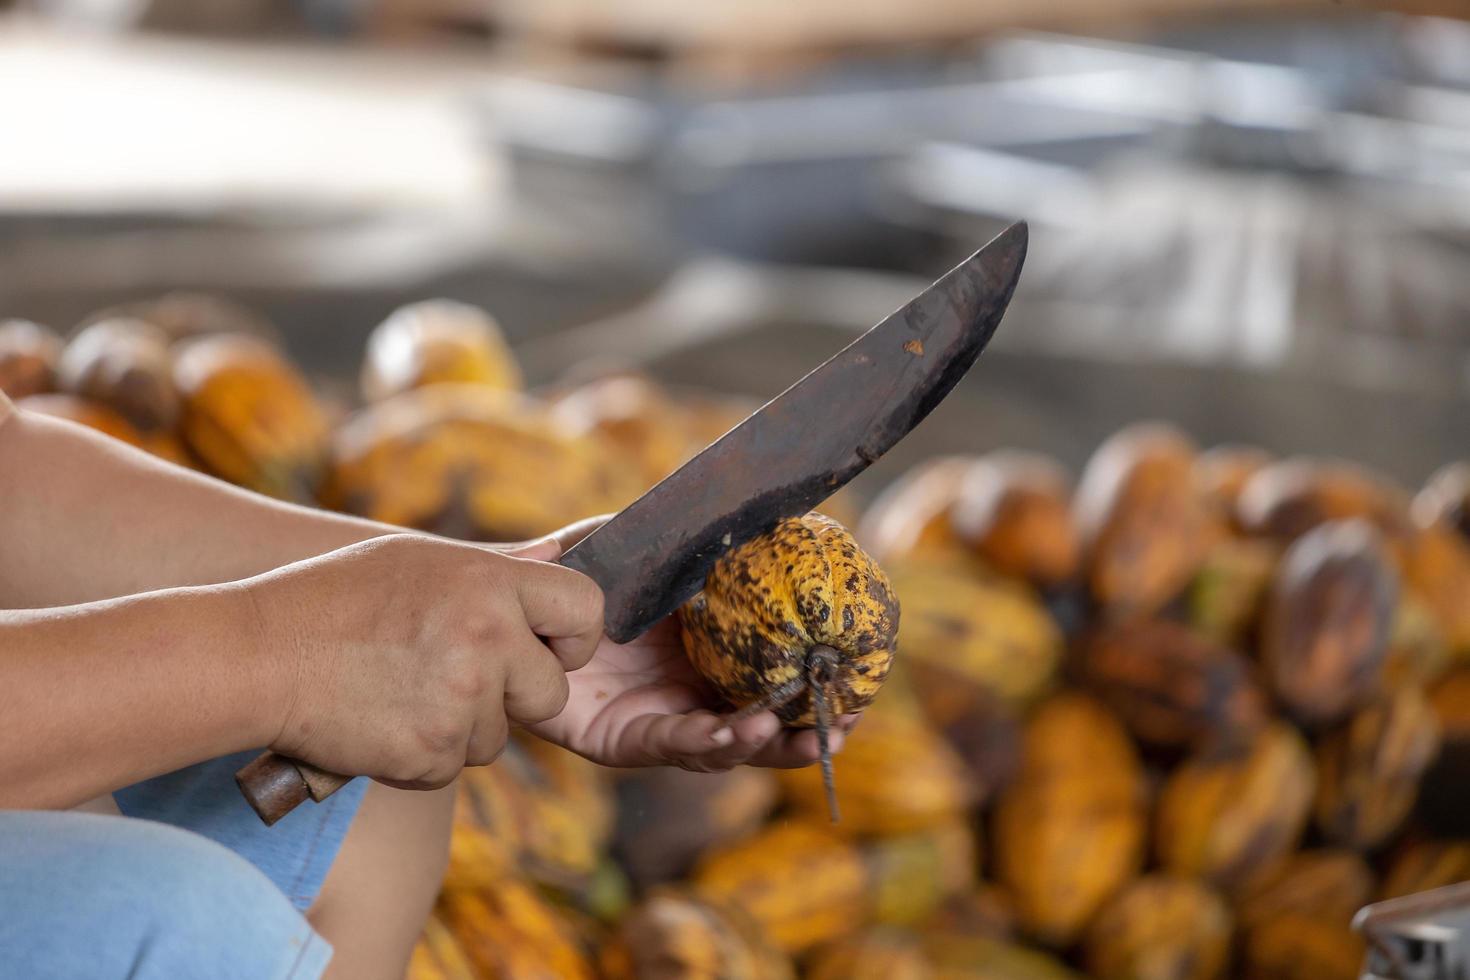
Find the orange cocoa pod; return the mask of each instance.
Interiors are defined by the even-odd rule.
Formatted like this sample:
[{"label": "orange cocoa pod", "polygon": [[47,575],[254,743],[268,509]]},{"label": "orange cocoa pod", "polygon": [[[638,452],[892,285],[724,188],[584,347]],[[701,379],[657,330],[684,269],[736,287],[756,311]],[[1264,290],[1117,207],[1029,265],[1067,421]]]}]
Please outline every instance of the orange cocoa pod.
[{"label": "orange cocoa pod", "polygon": [[936,980],[936,974],[916,935],[894,929],[878,929],[834,943],[817,951],[810,959],[803,975],[809,980]]},{"label": "orange cocoa pod", "polygon": [[1436,618],[1445,641],[1453,655],[1462,659],[1470,655],[1470,540],[1444,525],[1431,525],[1410,537],[1406,546],[1405,577],[1407,588],[1418,596]]},{"label": "orange cocoa pod", "polygon": [[1439,525],[1455,529],[1465,538],[1470,539],[1470,462],[1455,462],[1446,465],[1432,475],[1411,505],[1411,515],[1418,526],[1424,528]]},{"label": "orange cocoa pod", "polygon": [[363,397],[368,402],[380,401],[406,391],[437,383],[463,383],[516,392],[522,388],[521,372],[497,322],[483,310],[461,302],[437,299],[413,303],[399,308],[373,330],[368,340],[361,381]]},{"label": "orange cocoa pod", "polygon": [[649,379],[632,375],[615,375],[591,381],[560,396],[549,408],[552,421],[573,435],[603,442],[621,463],[636,471],[642,488],[652,486],[679,466],[701,446],[695,446],[685,412],[671,397]]},{"label": "orange cocoa pod", "polygon": [[437,916],[431,916],[426,922],[423,933],[414,948],[408,972],[408,980],[476,980],[476,972],[456,938]]},{"label": "orange cocoa pod", "polygon": [[574,925],[554,906],[542,898],[529,882],[510,874],[481,889],[452,891],[441,896],[440,913],[446,926],[452,931],[479,978],[483,980],[592,980],[594,973]]},{"label": "orange cocoa pod", "polygon": [[1008,451],[991,453],[975,461],[964,473],[949,517],[956,536],[978,554],[989,567],[1002,574],[1024,579],[1042,589],[1062,586],[1076,577],[1080,562],[1080,544],[1070,505],[1070,485],[1065,471],[1053,459],[1037,453]]},{"label": "orange cocoa pod", "polygon": [[61,338],[53,331],[30,321],[13,319],[0,322],[0,391],[15,401],[32,395],[51,393],[55,388],[56,368],[62,349]]},{"label": "orange cocoa pod", "polygon": [[179,415],[179,400],[172,375],[172,358],[166,333],[151,324],[135,319],[114,319],[100,322],[87,327],[72,337],[61,354],[57,369],[58,386],[61,390],[108,405],[145,433],[167,433],[176,426]]},{"label": "orange cocoa pod", "polygon": [[1470,840],[1422,838],[1409,838],[1395,850],[1388,863],[1380,896],[1383,900],[1415,894],[1470,880]]},{"label": "orange cocoa pod", "polygon": [[16,407],[30,412],[73,422],[95,430],[137,448],[144,448],[145,438],[133,425],[112,409],[102,404],[68,394],[44,394],[31,396],[17,400]]},{"label": "orange cocoa pod", "polygon": [[1233,921],[1225,901],[1209,886],[1194,880],[1153,873],[1132,883],[1106,904],[1088,929],[1083,952],[1091,975],[1102,980],[1217,980],[1225,975],[1229,960]]},{"label": "orange cocoa pod", "polygon": [[1324,522],[1361,518],[1372,524],[1390,541],[1395,541],[1409,529],[1407,495],[1389,480],[1357,464],[1341,460],[1292,457],[1261,468],[1248,479],[1237,500],[1236,521],[1245,532],[1289,543]]},{"label": "orange cocoa pod", "polygon": [[1359,980],[1366,948],[1361,937],[1346,924],[1295,914],[1286,914],[1251,929],[1244,937],[1241,976],[1246,980]]},{"label": "orange cocoa pod", "polygon": [[1119,431],[1099,446],[1084,470],[1075,499],[1077,520],[1084,546],[1084,574],[1094,599],[1112,614],[1133,615],[1155,612],[1181,593],[1195,573],[1205,555],[1215,521],[1192,478],[1196,449],[1187,437],[1171,426],[1155,423],[1134,425]]},{"label": "orange cocoa pod", "polygon": [[945,456],[929,459],[910,469],[876,498],[857,527],[857,537],[875,558],[884,563],[910,559],[929,565],[942,562],[969,567],[973,560],[971,551],[959,539],[951,521],[951,511],[975,457]]},{"label": "orange cocoa pod", "polygon": [[1193,469],[1196,486],[1202,496],[1222,513],[1233,517],[1241,491],[1252,476],[1271,462],[1271,455],[1258,447],[1239,445],[1220,445],[1203,452],[1196,458]]},{"label": "orange cocoa pod", "polygon": [[1081,647],[1080,666],[1086,685],[1110,706],[1140,740],[1162,747],[1188,747],[1222,739],[1247,737],[1264,723],[1266,704],[1244,656],[1179,624],[1161,620],[1139,619],[1103,625],[1089,635]]},{"label": "orange cocoa pod", "polygon": [[1382,692],[1393,619],[1399,596],[1398,577],[1373,526],[1361,519],[1321,524],[1292,544],[1280,563],[1268,597],[1262,625],[1260,653],[1269,686],[1297,720],[1308,726],[1319,727],[1338,721],[1355,708],[1373,700]]},{"label": "orange cocoa pod", "polygon": [[1248,930],[1286,915],[1299,915],[1349,925],[1357,911],[1373,899],[1374,876],[1362,858],[1354,852],[1343,849],[1315,849],[1293,854],[1254,879],[1235,897],[1236,920],[1242,929]]},{"label": "orange cocoa pod", "polygon": [[789,957],[773,945],[757,922],[736,907],[711,903],[680,889],[659,889],[622,918],[600,955],[601,975],[607,980],[794,980],[795,972]]}]

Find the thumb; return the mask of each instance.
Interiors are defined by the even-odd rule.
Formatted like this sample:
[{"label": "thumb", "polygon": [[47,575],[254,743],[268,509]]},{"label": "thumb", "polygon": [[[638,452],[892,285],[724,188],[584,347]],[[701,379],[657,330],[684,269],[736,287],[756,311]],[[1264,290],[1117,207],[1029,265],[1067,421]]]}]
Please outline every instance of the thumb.
[{"label": "thumb", "polygon": [[607,522],[613,515],[603,514],[578,521],[541,538],[528,542],[507,546],[503,549],[504,553],[514,557],[550,562],[558,560],[564,552]]}]

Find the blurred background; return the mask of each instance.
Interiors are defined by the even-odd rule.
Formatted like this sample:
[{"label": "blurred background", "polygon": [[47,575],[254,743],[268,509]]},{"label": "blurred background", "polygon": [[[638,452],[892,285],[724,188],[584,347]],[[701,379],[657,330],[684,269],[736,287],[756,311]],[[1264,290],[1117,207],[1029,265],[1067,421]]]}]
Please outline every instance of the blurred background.
[{"label": "blurred background", "polygon": [[770,396],[1019,216],[1032,222],[1033,247],[1016,303],[994,347],[961,391],[861,492],[935,451],[1019,444],[1051,451],[1073,465],[1119,424],[1144,415],[1175,418],[1201,441],[1245,440],[1273,450],[1350,454],[1416,484],[1460,445],[1470,368],[1470,23],[1349,4],[1144,0],[1047,2],[676,3],[659,0],[12,0],[0,29],[0,309],[65,331],[96,309],[180,289],[212,291],[248,304],[277,326],[293,356],[318,377],[354,378],[367,332],[403,301],[448,296],[487,308],[507,332],[532,382],[545,382],[595,354],[671,380],[749,396]]}]

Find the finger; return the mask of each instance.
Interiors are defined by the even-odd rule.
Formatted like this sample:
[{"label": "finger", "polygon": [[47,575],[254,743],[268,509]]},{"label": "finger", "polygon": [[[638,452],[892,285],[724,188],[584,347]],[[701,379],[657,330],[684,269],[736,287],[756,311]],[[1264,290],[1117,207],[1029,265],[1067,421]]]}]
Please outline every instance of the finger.
[{"label": "finger", "polygon": [[730,746],[709,752],[696,761],[700,769],[706,771],[725,771],[745,763],[764,748],[772,739],[778,736],[781,730],[781,723],[774,713],[767,711],[735,722],[730,726],[735,735],[735,740]]},{"label": "finger", "polygon": [[[802,768],[816,763],[820,758],[820,749],[815,731],[808,729],[798,730],[784,730],[768,742],[747,761],[752,765],[767,768]],[[844,732],[834,730],[829,733],[829,749],[835,756],[840,752],[845,740]]]},{"label": "finger", "polygon": [[493,546],[497,550],[512,556],[547,562],[557,561],[562,554],[610,519],[612,514],[605,514],[581,520],[539,539],[514,544]]},{"label": "finger", "polygon": [[603,592],[591,579],[581,573],[556,565],[518,559],[517,574],[512,578],[528,627],[543,638],[566,670],[575,670],[590,660],[603,636]]},{"label": "finger", "polygon": [[561,662],[545,645],[531,638],[512,649],[505,677],[503,698],[487,697],[479,723],[488,725],[498,716],[503,724],[505,717],[524,726],[555,718],[565,706],[569,695],[569,686],[566,673]]},{"label": "finger", "polygon": [[686,714],[644,714],[628,723],[619,735],[612,764],[624,766],[677,765],[688,767],[704,755],[734,745],[736,734],[719,716],[704,709]]}]

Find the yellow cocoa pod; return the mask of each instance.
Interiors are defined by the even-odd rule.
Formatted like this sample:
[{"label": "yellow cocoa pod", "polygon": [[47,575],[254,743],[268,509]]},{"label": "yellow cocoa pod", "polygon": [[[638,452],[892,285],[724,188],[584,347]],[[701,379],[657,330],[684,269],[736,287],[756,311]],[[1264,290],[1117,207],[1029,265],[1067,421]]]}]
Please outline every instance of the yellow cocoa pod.
[{"label": "yellow cocoa pod", "polygon": [[961,487],[975,457],[946,456],[933,458],[914,467],[879,495],[865,514],[858,528],[858,538],[876,559],[886,562],[913,560],[930,566],[940,563],[954,563],[966,568],[972,565],[971,551],[958,537],[951,522],[951,510],[960,493]]},{"label": "yellow cocoa pod", "polygon": [[361,381],[363,399],[373,403],[416,388],[438,383],[465,383],[516,392],[522,385],[520,369],[498,323],[483,310],[468,304],[442,298],[413,303],[399,308],[373,330],[368,339]]},{"label": "yellow cocoa pod", "polygon": [[1110,706],[1141,741],[1164,747],[1189,747],[1225,739],[1245,739],[1264,723],[1265,701],[1253,678],[1250,664],[1237,652],[1178,623],[1152,619],[1133,619],[1102,625],[1087,637],[1081,648],[1081,673],[1089,688]]},{"label": "yellow cocoa pod", "polygon": [[1145,786],[1135,750],[1118,720],[1095,699],[1068,692],[1043,703],[1026,723],[1020,771],[1000,796],[993,820],[995,872],[1014,900],[1018,920],[1023,929],[1047,943],[1064,947],[1071,942],[1108,898],[1137,873],[1142,860],[1145,834]]},{"label": "yellow cocoa pod", "polygon": [[1171,773],[1162,788],[1157,815],[1156,844],[1160,862],[1167,871],[1184,876],[1198,876],[1227,888],[1239,886],[1295,849],[1309,814],[1315,783],[1312,760],[1306,743],[1295,730],[1280,722],[1264,729],[1245,745],[1228,744],[1199,751]]},{"label": "yellow cocoa pod", "polygon": [[1387,899],[1411,895],[1470,880],[1470,840],[1450,839],[1410,838],[1394,852],[1386,871],[1380,898]]},{"label": "yellow cocoa pod", "polygon": [[1283,557],[1268,595],[1261,631],[1260,655],[1270,687],[1299,722],[1314,727],[1330,725],[1382,693],[1393,620],[1399,597],[1398,577],[1384,548],[1381,536],[1364,520],[1321,523],[1292,544]]},{"label": "yellow cocoa pod", "polygon": [[80,331],[66,344],[57,367],[57,383],[60,390],[107,405],[126,418],[142,433],[171,432],[179,419],[179,400],[172,375],[172,359],[167,334],[151,324],[135,319],[116,319],[98,322]]},{"label": "yellow cocoa pod", "polygon": [[449,863],[442,886],[443,891],[472,890],[486,887],[506,875],[514,872],[517,857],[504,841],[471,818],[463,805],[466,798],[463,793],[456,800],[456,819],[451,829]]},{"label": "yellow cocoa pod", "polygon": [[[955,819],[978,800],[980,787],[973,784],[964,762],[947,741],[919,717],[881,707],[867,712],[860,726],[847,737],[841,755],[834,759],[836,794],[844,832],[860,834],[898,834],[936,826]],[[814,768],[777,771],[786,795],[798,812],[818,817],[827,811],[821,774]]]},{"label": "yellow cocoa pod", "polygon": [[1187,613],[1190,624],[1201,632],[1238,649],[1248,649],[1254,637],[1280,552],[1277,546],[1267,540],[1227,537],[1209,550],[1187,590]]},{"label": "yellow cocoa pod", "polygon": [[912,925],[924,920],[950,898],[973,891],[979,859],[979,844],[968,818],[956,816],[944,824],[909,834],[871,839],[862,847],[869,871],[872,917],[879,922],[896,925]]},{"label": "yellow cocoa pod", "polygon": [[49,393],[55,389],[56,367],[62,351],[62,341],[54,331],[30,321],[14,319],[0,321],[0,392],[15,400],[33,395]]},{"label": "yellow cocoa pod", "polygon": [[616,471],[596,445],[570,436],[548,421],[538,407],[509,394],[475,386],[442,383],[414,390],[364,409],[337,432],[332,448],[332,473],[325,499],[333,507],[384,522],[471,540],[514,541],[548,533],[575,520],[616,509],[617,502],[628,496],[629,474]]},{"label": "yellow cocoa pod", "polygon": [[649,379],[630,375],[614,375],[586,383],[562,395],[551,404],[551,420],[573,435],[603,442],[621,463],[636,472],[641,488],[650,487],[672,472],[697,450],[686,413],[671,397]]},{"label": "yellow cocoa pod", "polygon": [[1413,591],[1403,590],[1395,611],[1390,629],[1389,646],[1383,672],[1383,683],[1386,690],[1392,691],[1408,686],[1424,688],[1441,675],[1450,665],[1450,655],[1437,617]]},{"label": "yellow cocoa pod", "polygon": [[1225,901],[1205,883],[1154,873],[1132,883],[1104,907],[1088,930],[1084,951],[1090,974],[1100,980],[1215,980],[1226,975],[1233,923]]},{"label": "yellow cocoa pod", "polygon": [[1407,588],[1415,593],[1435,616],[1445,641],[1455,656],[1461,658],[1470,657],[1470,539],[1445,526],[1432,525],[1413,535],[1408,541],[1405,574]]},{"label": "yellow cocoa pod", "polygon": [[1081,980],[1080,976],[1053,957],[1035,949],[988,937],[945,933],[925,935],[924,950],[934,968],[933,980]]},{"label": "yellow cocoa pod", "polygon": [[659,890],[628,913],[603,949],[600,958],[602,976],[608,980],[792,980],[795,975],[791,959],[772,944],[756,922],[737,908],[710,903],[679,889]]},{"label": "yellow cocoa pod", "polygon": [[1286,915],[1297,915],[1349,925],[1357,911],[1372,900],[1374,883],[1372,872],[1360,856],[1345,849],[1318,849],[1295,853],[1251,881],[1238,895],[1235,904],[1237,922],[1242,929],[1249,930]]},{"label": "yellow cocoa pod", "polygon": [[1456,530],[1465,538],[1470,539],[1470,462],[1455,462],[1446,465],[1434,473],[1412,503],[1411,515],[1418,526],[1424,528],[1439,525]]},{"label": "yellow cocoa pod", "polygon": [[1196,487],[1206,500],[1224,514],[1233,517],[1241,491],[1253,475],[1271,462],[1271,455],[1258,447],[1239,445],[1220,445],[1200,454],[1194,462],[1193,471]]},{"label": "yellow cocoa pod", "polygon": [[1252,474],[1238,496],[1235,520],[1248,533],[1288,543],[1321,523],[1359,518],[1366,520],[1392,541],[1408,529],[1408,499],[1404,492],[1385,477],[1345,460],[1293,457],[1264,466]]},{"label": "yellow cocoa pod", "polygon": [[1171,426],[1156,423],[1134,425],[1119,431],[1099,446],[1085,468],[1076,496],[1076,514],[1084,545],[1085,576],[1095,600],[1112,614],[1144,614],[1156,611],[1180,594],[1194,575],[1207,550],[1213,526],[1213,516],[1195,485],[1192,469],[1197,451],[1189,439]]},{"label": "yellow cocoa pod", "polygon": [[408,973],[408,980],[476,980],[476,972],[456,938],[437,916],[431,916],[425,925],[423,933],[413,950]]},{"label": "yellow cocoa pod", "polygon": [[780,788],[773,770],[739,767],[723,773],[700,773],[669,767],[660,767],[622,772],[617,779],[618,820],[612,848],[633,883],[642,889],[685,877],[701,853],[747,836],[763,824],[780,801]]},{"label": "yellow cocoa pod", "polygon": [[742,841],[706,854],[695,871],[694,884],[697,890],[717,903],[736,905],[756,920],[779,948],[793,954],[835,939],[861,928],[870,907],[869,880],[864,858],[856,845],[815,822],[792,819],[772,825]]},{"label": "yellow cocoa pod", "polygon": [[237,485],[279,498],[303,502],[314,502],[322,478],[327,435],[326,418],[304,378],[282,354],[258,338],[235,334],[216,334],[189,341],[176,350],[173,375],[181,400],[181,434],[190,451],[214,474]]},{"label": "yellow cocoa pod", "polygon": [[483,889],[448,892],[441,896],[440,913],[447,927],[453,932],[480,980],[592,980],[594,974],[574,925],[540,895],[529,882],[514,876],[504,876]]},{"label": "yellow cocoa pod", "polygon": [[981,708],[992,698],[1019,708],[1033,701],[1053,685],[1063,652],[1063,635],[1029,586],[992,576],[981,578],[953,568],[935,567],[911,561],[890,566],[891,580],[904,610],[899,638],[909,679],[933,722],[944,727]]},{"label": "yellow cocoa pod", "polygon": [[1358,980],[1365,952],[1363,940],[1348,925],[1295,914],[1287,914],[1251,929],[1244,937],[1241,976],[1247,980]]},{"label": "yellow cocoa pod", "polygon": [[1345,846],[1368,850],[1384,842],[1402,825],[1415,804],[1421,779],[1439,749],[1438,723],[1423,693],[1409,686],[1354,714],[1342,727],[1324,736],[1317,748],[1317,792],[1315,812],[1317,826],[1328,839]]},{"label": "yellow cocoa pod", "polygon": [[880,929],[838,941],[817,951],[810,959],[804,975],[808,980],[933,980],[934,972],[918,938],[913,934],[893,929]]},{"label": "yellow cocoa pod", "polygon": [[985,455],[966,468],[950,513],[950,522],[958,539],[972,549],[989,567],[1002,574],[1026,580],[1043,589],[1060,587],[1076,577],[1080,562],[1080,542],[1071,511],[1070,482],[1064,470],[1051,458],[1035,453],[1004,451]]}]

